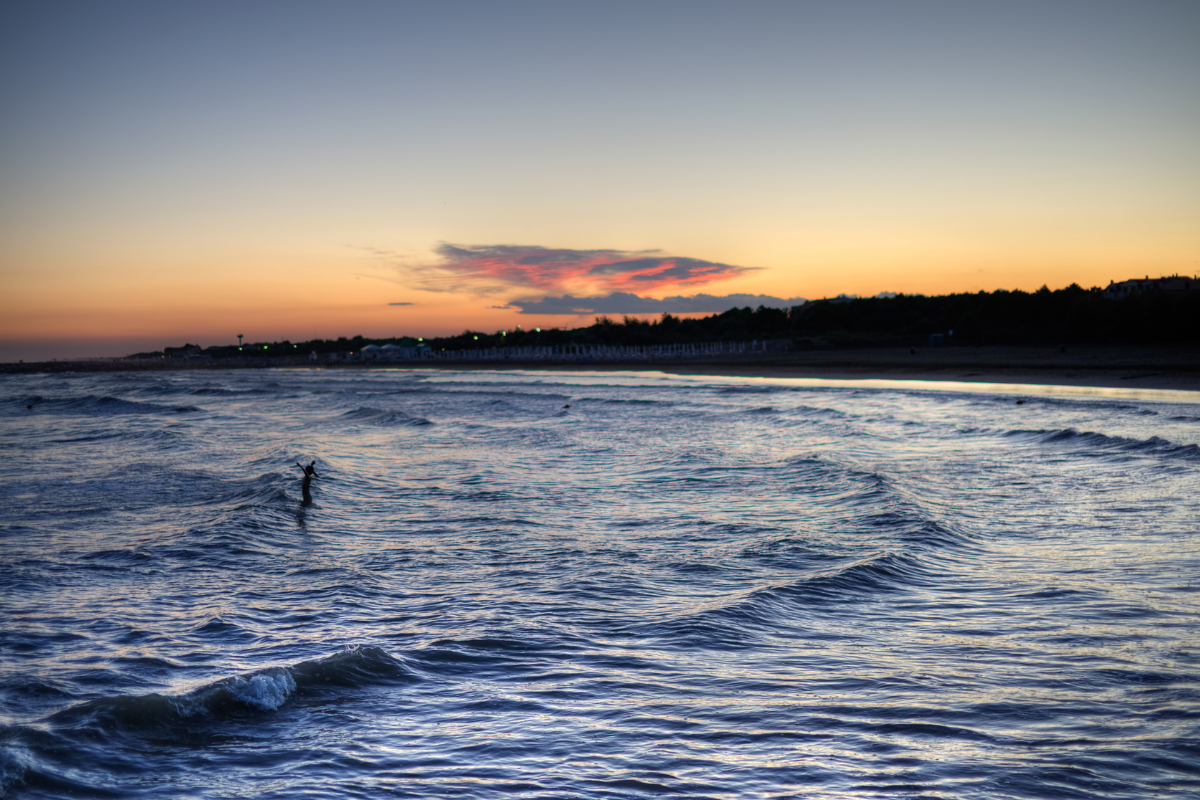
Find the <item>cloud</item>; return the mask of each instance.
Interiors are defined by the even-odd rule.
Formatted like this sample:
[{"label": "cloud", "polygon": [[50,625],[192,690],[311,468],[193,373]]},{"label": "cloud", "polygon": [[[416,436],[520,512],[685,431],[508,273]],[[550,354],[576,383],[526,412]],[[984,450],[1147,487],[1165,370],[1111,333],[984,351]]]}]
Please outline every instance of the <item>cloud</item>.
[{"label": "cloud", "polygon": [[467,288],[484,293],[523,288],[552,292],[621,292],[629,290],[651,291],[664,287],[701,285],[747,274],[757,269],[690,258],[664,255],[659,251],[586,250],[556,249],[526,245],[477,245],[465,246],[443,243],[435,249],[441,263],[430,265],[405,265],[404,269],[422,289],[434,291],[455,291]]},{"label": "cloud", "polygon": [[624,292],[614,292],[604,296],[578,297],[567,295],[559,297],[546,296],[539,299],[531,298],[511,300],[509,305],[520,309],[519,314],[576,315],[589,314],[699,313],[713,313],[722,312],[734,307],[756,307],[760,305],[773,308],[788,308],[805,303],[805,298],[793,298],[787,299],[764,295],[734,294],[719,296],[704,294],[668,297],[658,300]]},{"label": "cloud", "polygon": [[411,302],[391,302],[387,304],[390,306],[411,306],[415,304]]}]

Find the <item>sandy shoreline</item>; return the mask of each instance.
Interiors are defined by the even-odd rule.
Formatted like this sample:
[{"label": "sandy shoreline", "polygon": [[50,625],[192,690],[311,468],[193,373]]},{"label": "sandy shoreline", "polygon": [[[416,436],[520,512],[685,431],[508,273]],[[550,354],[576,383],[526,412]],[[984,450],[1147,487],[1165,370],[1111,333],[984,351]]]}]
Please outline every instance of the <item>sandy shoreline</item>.
[{"label": "sandy shoreline", "polygon": [[847,380],[889,380],[1041,385],[1193,391],[1200,391],[1200,347],[1095,347],[1091,348],[1007,347],[955,348],[895,348],[801,351],[773,354],[749,354],[701,359],[669,359],[646,361],[523,362],[519,361],[476,362],[465,365],[460,362],[427,362],[420,365],[390,365],[394,368],[488,369],[497,370],[653,371],[679,375]]},{"label": "sandy shoreline", "polygon": [[819,350],[688,359],[621,361],[433,361],[367,365],[311,366],[306,362],[277,359],[201,362],[196,360],[51,362],[0,365],[0,373],[147,371],[258,368],[358,369],[433,369],[633,371],[656,371],[679,375],[856,380],[874,379],[1075,386],[1200,391],[1200,347],[970,347],[941,348],[887,348],[852,350]]},{"label": "sandy shoreline", "polygon": [[778,359],[767,357],[756,363],[732,363],[694,366],[682,364],[662,369],[670,373],[768,377],[856,380],[874,379],[1075,386],[1200,391],[1200,351],[1195,348],[1066,348],[996,348],[973,348],[918,349],[915,354],[905,348],[852,351],[824,351],[788,354]]}]

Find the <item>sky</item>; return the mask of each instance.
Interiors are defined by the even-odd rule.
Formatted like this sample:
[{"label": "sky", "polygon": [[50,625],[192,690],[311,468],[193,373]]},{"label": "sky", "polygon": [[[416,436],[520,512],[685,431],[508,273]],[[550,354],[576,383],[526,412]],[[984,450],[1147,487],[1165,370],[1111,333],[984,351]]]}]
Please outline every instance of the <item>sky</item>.
[{"label": "sky", "polygon": [[544,2],[83,2],[10,0],[0,6],[0,360],[111,356],[166,346],[362,336],[425,336],[516,327],[576,327],[601,314],[701,313],[835,296],[1101,286],[1133,276],[1200,273],[1200,4],[1194,0],[929,2],[919,0]]}]

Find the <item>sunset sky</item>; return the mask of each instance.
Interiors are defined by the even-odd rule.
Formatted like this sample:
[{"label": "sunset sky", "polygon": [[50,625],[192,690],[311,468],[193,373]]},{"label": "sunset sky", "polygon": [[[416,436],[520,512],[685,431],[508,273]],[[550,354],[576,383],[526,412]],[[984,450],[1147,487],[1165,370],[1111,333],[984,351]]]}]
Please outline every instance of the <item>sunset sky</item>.
[{"label": "sunset sky", "polygon": [[1072,2],[653,2],[14,2],[0,5],[0,360],[115,355],[167,345],[347,336],[439,335],[473,329],[584,325],[597,313],[722,310],[759,295],[780,300],[890,291],[925,293],[1094,285],[1146,274],[1200,273],[1200,1]]}]

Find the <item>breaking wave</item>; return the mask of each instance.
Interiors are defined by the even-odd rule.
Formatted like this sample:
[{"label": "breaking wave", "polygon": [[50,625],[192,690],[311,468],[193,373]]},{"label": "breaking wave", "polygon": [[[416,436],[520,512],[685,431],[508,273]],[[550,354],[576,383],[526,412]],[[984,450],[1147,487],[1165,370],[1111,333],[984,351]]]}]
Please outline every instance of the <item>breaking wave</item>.
[{"label": "breaking wave", "polygon": [[180,695],[117,696],[98,699],[67,708],[52,715],[48,721],[56,726],[87,727],[101,732],[126,731],[185,724],[192,718],[203,717],[218,719],[231,714],[276,711],[297,694],[395,684],[416,681],[415,675],[405,664],[377,646],[352,648],[320,659],[302,662],[288,667],[273,667],[227,678],[202,686]]},{"label": "breaking wave", "polygon": [[1084,453],[1099,456],[1128,455],[1149,455],[1166,458],[1176,458],[1190,460],[1200,460],[1200,445],[1179,445],[1156,436],[1145,439],[1134,439],[1072,429],[1052,430],[1015,430],[1004,433],[1009,437],[1026,439],[1040,444],[1069,445]]}]

